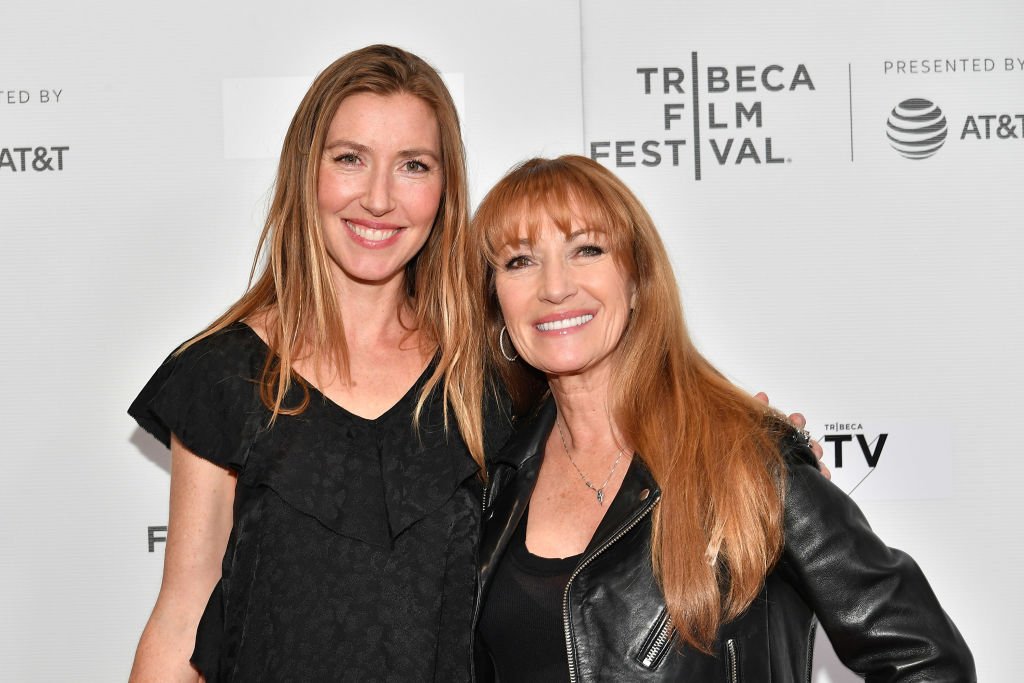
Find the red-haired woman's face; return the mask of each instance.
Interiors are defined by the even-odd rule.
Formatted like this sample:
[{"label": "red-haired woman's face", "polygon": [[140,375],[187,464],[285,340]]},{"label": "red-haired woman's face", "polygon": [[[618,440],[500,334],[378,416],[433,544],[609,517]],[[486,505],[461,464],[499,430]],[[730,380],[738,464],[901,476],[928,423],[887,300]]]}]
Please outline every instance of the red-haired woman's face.
[{"label": "red-haired woman's face", "polygon": [[531,244],[524,233],[520,242],[503,250],[495,275],[496,292],[511,340],[522,360],[551,377],[582,374],[608,367],[628,323],[635,290],[630,279],[607,248],[606,239],[601,233],[588,232],[574,224],[568,237],[547,219]]},{"label": "red-haired woman's face", "polygon": [[330,125],[320,166],[317,199],[325,244],[338,276],[357,282],[379,284],[402,278],[405,266],[425,244],[437,213],[443,189],[442,157],[437,119],[428,104],[414,96],[405,93],[385,96],[369,93],[358,93],[343,99]]}]

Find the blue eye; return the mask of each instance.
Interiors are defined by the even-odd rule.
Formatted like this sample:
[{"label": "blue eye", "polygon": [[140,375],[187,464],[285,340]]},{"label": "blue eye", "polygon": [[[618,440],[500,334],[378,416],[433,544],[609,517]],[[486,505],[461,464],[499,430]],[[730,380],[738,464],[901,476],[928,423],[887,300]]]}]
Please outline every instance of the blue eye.
[{"label": "blue eye", "polygon": [[595,245],[586,245],[581,247],[576,251],[579,255],[587,257],[594,257],[602,255],[606,252],[602,247]]}]

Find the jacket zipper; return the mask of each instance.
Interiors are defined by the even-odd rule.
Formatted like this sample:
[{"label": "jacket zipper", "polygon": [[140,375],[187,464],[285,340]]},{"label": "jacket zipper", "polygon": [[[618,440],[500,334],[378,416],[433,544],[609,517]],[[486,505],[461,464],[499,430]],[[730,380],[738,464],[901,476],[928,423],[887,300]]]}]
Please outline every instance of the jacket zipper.
[{"label": "jacket zipper", "polygon": [[739,683],[737,649],[735,639],[728,639],[726,642],[726,651],[728,662],[729,672],[728,670],[729,679],[729,683]]},{"label": "jacket zipper", "polygon": [[563,595],[563,626],[567,652],[570,683],[576,683],[578,676],[574,654],[568,606],[569,592],[573,581],[585,567],[642,521],[653,509],[660,500],[660,494],[623,529],[607,542],[584,559],[569,577]]},{"label": "jacket zipper", "polygon": [[806,683],[811,683],[813,662],[813,652],[817,627],[817,623],[815,619],[812,619],[808,635],[808,641],[805,664],[805,679]]},{"label": "jacket zipper", "polygon": [[669,642],[671,636],[674,631],[674,625],[670,616],[666,616],[666,621],[655,640],[651,645],[641,662],[646,668],[653,668],[658,661],[663,651]]}]

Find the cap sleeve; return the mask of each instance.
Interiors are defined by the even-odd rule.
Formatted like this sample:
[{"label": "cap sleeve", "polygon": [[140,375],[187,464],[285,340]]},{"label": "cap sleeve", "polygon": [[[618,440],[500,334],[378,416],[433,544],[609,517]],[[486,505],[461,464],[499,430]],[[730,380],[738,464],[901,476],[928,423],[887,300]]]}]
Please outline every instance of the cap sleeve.
[{"label": "cap sleeve", "polygon": [[251,437],[265,415],[259,400],[257,381],[266,351],[258,337],[248,328],[237,325],[195,343],[180,353],[173,353],[164,361],[127,410],[141,427],[169,447],[172,433],[192,452],[220,466],[240,470],[244,465]]}]

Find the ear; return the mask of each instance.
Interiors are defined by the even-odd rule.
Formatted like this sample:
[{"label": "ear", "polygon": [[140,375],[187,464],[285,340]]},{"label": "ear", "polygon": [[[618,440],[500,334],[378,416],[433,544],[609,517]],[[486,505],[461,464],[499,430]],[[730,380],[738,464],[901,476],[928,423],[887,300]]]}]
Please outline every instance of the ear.
[{"label": "ear", "polygon": [[634,310],[637,302],[637,288],[635,284],[631,282],[630,287],[631,292],[630,301],[629,308],[630,306],[630,311]]}]

